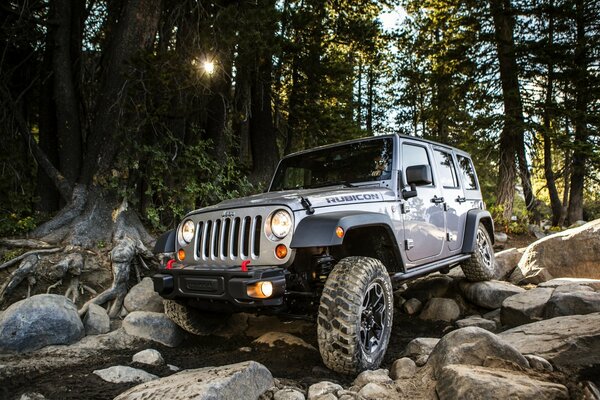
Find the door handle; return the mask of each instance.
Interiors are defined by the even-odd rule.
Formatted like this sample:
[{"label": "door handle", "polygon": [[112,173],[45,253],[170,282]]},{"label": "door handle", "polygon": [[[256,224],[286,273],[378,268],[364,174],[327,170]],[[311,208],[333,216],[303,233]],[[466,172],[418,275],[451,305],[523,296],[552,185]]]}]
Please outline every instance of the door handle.
[{"label": "door handle", "polygon": [[459,196],[456,199],[456,200],[458,203],[462,203],[467,201],[466,198],[467,197],[463,197]]},{"label": "door handle", "polygon": [[434,198],[431,199],[431,202],[435,204],[439,204],[445,202],[444,197],[437,197],[437,195],[435,195]]}]

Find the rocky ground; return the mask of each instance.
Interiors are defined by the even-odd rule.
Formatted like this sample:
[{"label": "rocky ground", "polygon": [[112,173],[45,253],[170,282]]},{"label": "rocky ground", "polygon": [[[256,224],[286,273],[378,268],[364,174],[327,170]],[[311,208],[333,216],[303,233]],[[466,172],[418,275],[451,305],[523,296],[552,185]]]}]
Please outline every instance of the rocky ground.
[{"label": "rocky ground", "polygon": [[110,320],[102,307],[92,307],[81,320],[75,306],[61,295],[38,295],[12,305],[0,315],[0,399],[131,399],[194,398],[330,399],[473,398],[600,399],[600,275],[600,243],[600,220],[553,238],[543,239],[526,249],[512,248],[510,241],[499,244],[506,250],[497,252],[496,281],[472,284],[465,281],[459,269],[454,269],[447,275],[437,274],[411,282],[395,293],[396,308],[392,338],[381,370],[350,376],[335,374],[324,367],[317,349],[316,328],[311,321],[284,321],[265,316],[236,315],[215,335],[200,338],[186,335],[162,314],[162,306],[146,279],[131,290],[124,303],[129,314],[122,319]]}]

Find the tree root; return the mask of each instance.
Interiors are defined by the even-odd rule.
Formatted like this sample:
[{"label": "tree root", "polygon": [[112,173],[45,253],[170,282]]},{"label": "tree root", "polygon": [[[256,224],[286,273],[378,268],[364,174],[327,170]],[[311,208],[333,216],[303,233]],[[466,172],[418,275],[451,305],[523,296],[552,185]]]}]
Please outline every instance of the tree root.
[{"label": "tree root", "polygon": [[50,248],[52,249],[47,249],[33,250],[25,253],[20,256],[19,256],[0,265],[0,270],[7,268],[21,260],[26,258],[32,255],[36,255],[42,253],[54,253],[59,251],[63,249],[60,248]]},{"label": "tree root", "polygon": [[7,296],[25,279],[27,278],[29,283],[28,292],[28,298],[31,293],[31,287],[36,283],[35,274],[39,260],[39,256],[36,254],[31,254],[25,257],[19,267],[14,271],[11,274],[5,283],[0,288],[0,304],[2,304]]},{"label": "tree root", "polygon": [[0,238],[0,245],[12,248],[24,248],[41,249],[45,249],[50,248],[53,246],[46,242],[40,240],[34,239],[16,239]]}]

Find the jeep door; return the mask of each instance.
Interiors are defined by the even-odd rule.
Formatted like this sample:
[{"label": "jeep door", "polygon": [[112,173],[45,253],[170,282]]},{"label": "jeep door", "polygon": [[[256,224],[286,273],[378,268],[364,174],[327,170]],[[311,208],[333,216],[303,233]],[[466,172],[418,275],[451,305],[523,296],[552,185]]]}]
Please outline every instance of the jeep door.
[{"label": "jeep door", "polygon": [[[441,255],[445,236],[445,221],[443,205],[441,199],[441,186],[435,183],[435,177],[432,184],[417,187],[417,196],[405,200],[403,207],[403,222],[405,237],[404,245],[409,262],[419,262],[426,259],[435,259]],[[406,188],[406,167],[421,165],[429,165],[433,173],[433,168],[431,148],[427,143],[404,140],[401,146],[400,158],[402,173],[403,184]]]}]

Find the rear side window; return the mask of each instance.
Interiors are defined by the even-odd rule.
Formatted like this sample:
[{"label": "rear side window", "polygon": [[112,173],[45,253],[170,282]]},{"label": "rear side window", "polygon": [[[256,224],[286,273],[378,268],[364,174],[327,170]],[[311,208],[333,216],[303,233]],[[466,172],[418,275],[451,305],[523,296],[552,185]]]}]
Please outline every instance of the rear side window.
[{"label": "rear side window", "polygon": [[463,182],[466,190],[476,190],[478,189],[476,177],[475,173],[474,168],[470,159],[464,156],[458,155],[457,157],[459,166],[460,174],[461,172]]},{"label": "rear side window", "polygon": [[437,166],[442,186],[448,188],[459,188],[457,173],[456,175],[456,170],[452,156],[452,154],[436,149],[434,152],[434,156]]}]

